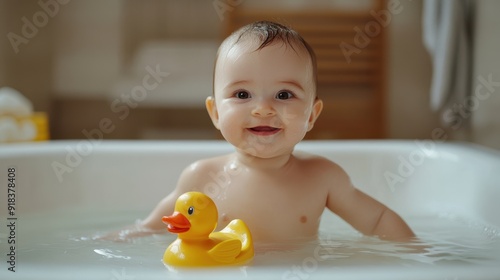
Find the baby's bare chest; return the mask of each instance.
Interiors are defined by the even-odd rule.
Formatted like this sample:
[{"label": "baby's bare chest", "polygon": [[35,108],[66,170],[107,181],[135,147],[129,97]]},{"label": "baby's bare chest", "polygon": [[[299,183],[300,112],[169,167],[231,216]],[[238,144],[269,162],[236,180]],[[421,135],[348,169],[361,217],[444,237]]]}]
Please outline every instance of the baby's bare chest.
[{"label": "baby's bare chest", "polygon": [[326,193],[320,186],[316,186],[309,181],[290,178],[272,178],[268,177],[254,178],[243,176],[230,180],[220,179],[218,184],[206,189],[207,193],[213,198],[217,205],[219,212],[219,227],[225,226],[230,220],[238,218],[244,220],[249,226],[252,232],[259,237],[268,238],[275,236],[309,236],[315,234],[319,225],[319,219],[325,207],[326,201]]}]

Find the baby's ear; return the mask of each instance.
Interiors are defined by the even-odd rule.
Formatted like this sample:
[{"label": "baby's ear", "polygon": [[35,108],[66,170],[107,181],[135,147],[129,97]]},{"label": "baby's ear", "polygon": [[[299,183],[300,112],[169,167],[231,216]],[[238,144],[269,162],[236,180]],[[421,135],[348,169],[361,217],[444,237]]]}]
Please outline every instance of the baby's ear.
[{"label": "baby's ear", "polygon": [[308,124],[308,130],[306,131],[310,131],[313,127],[315,122],[319,116],[323,108],[323,104],[322,100],[318,98],[314,102],[311,114],[309,117]]},{"label": "baby's ear", "polygon": [[207,97],[207,98],[205,103],[207,111],[214,125],[218,130],[219,128],[219,117],[218,112],[216,107],[215,98],[212,96]]}]

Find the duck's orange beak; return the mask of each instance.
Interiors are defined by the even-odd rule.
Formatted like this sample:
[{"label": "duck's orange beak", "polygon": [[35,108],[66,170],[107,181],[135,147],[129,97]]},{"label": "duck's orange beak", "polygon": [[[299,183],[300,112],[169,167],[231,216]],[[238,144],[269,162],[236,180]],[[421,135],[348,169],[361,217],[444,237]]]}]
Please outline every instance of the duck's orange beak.
[{"label": "duck's orange beak", "polygon": [[168,224],[167,228],[169,232],[174,233],[182,233],[187,231],[190,229],[191,225],[188,219],[182,214],[178,212],[174,212],[171,216],[163,216],[162,219],[163,223]]}]

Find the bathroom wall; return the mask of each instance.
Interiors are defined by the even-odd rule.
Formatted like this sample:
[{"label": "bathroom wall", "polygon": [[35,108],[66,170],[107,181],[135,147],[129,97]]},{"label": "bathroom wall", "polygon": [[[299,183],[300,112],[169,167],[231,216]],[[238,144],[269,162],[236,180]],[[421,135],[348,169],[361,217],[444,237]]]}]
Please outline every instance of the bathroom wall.
[{"label": "bathroom wall", "polygon": [[[211,128],[211,123],[202,107],[181,110],[148,105],[139,102],[137,106],[129,106],[127,116],[117,114],[111,105],[117,98],[110,94],[121,80],[128,78],[133,70],[133,60],[145,43],[152,41],[165,41],[177,39],[192,39],[209,38],[215,40],[219,39],[221,23],[210,1],[146,0],[142,1],[128,0],[114,0],[105,2],[99,0],[71,1],[57,19],[56,36],[56,56],[53,68],[55,73],[54,88],[54,110],[58,116],[63,116],[52,123],[53,135],[58,138],[85,138],[84,130],[88,131],[98,128],[101,120],[105,118],[112,120],[114,127],[113,131],[105,135],[105,139],[169,138],[217,138],[217,132]],[[87,115],[90,107],[92,113]]]},{"label": "bathroom wall", "polygon": [[110,90],[120,77],[126,71],[131,59],[143,43],[149,40],[169,40],[181,38],[217,38],[219,27],[215,11],[206,13],[214,9],[209,1],[204,1],[205,5],[195,1],[149,0],[144,1],[116,0],[103,1],[99,0],[87,0],[85,1],[73,1],[64,7],[64,11],[57,18],[56,37],[56,55],[53,67],[55,76],[54,90],[58,96],[70,97],[97,98],[102,97],[105,92]]},{"label": "bathroom wall", "polygon": [[476,20],[477,18],[475,29],[474,72],[472,90],[472,96],[470,100],[472,115],[471,119],[465,117],[463,121],[471,121],[472,140],[477,143],[498,149],[500,149],[500,118],[498,114],[500,107],[500,57],[499,53],[500,47],[500,38],[499,34],[500,24],[500,17],[498,17],[498,11],[500,11],[500,1],[490,0],[477,1]]},{"label": "bathroom wall", "polygon": [[[4,85],[5,85],[6,81],[5,79],[6,63],[6,50],[8,45],[8,41],[6,40],[0,40],[0,87]],[[5,20],[6,22],[6,13],[5,6],[6,6],[4,2],[0,1],[0,34],[7,34]]]},{"label": "bathroom wall", "polygon": [[[41,8],[36,1],[7,1],[3,0],[0,5],[1,9],[2,39],[0,50],[2,53],[0,56],[3,60],[2,66],[3,70],[3,81],[0,86],[10,86],[20,91],[33,102],[35,111],[50,111],[52,86],[52,73],[51,68],[54,49],[53,47],[52,30],[53,25],[52,20],[49,16],[35,16],[36,15],[41,15]],[[37,24],[32,20],[36,17]]]},{"label": "bathroom wall", "polygon": [[60,11],[54,19],[54,50],[55,54],[51,67],[54,76],[53,81],[53,92],[55,96],[63,96],[69,98],[101,98],[102,94],[110,89],[112,85],[118,78],[122,69],[121,61],[123,56],[122,23],[122,0],[110,0],[104,1],[92,0],[80,1],[76,0],[62,6]]}]

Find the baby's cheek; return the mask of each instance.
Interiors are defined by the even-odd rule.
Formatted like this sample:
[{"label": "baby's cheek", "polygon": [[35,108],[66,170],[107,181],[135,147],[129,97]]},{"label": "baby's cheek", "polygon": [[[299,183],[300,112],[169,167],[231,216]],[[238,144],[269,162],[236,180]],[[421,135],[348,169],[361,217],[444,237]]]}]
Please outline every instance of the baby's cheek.
[{"label": "baby's cheek", "polygon": [[222,135],[228,142],[234,145],[237,144],[237,143],[241,129],[238,128],[238,124],[233,121],[232,122],[230,118],[225,118],[220,120],[219,124],[219,128]]},{"label": "baby's cheek", "polygon": [[223,117],[225,118],[221,118],[219,122],[219,126],[221,130],[221,132],[230,134],[235,132],[237,124],[233,119],[234,118],[227,117]]},{"label": "baby's cheek", "polygon": [[231,113],[226,110],[219,110],[219,126],[221,130],[226,129],[231,126],[232,126],[232,124],[231,120],[234,118]]},{"label": "baby's cheek", "polygon": [[303,131],[307,131],[309,124],[309,119],[307,115],[302,111],[300,111],[286,118],[286,116],[284,120],[289,128],[298,132]]}]

